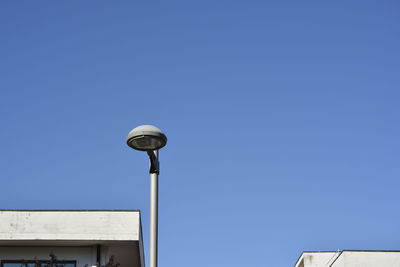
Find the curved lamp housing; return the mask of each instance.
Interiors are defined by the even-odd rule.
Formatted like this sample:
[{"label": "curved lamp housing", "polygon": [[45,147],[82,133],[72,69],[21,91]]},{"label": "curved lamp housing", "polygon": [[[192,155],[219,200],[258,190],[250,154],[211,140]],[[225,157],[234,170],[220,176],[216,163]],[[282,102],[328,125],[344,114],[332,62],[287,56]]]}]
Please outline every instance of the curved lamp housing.
[{"label": "curved lamp housing", "polygon": [[163,132],[158,128],[154,126],[150,125],[143,125],[137,127],[130,131],[126,139],[127,144],[132,148],[137,150],[144,151],[150,151],[157,150],[165,146],[167,142],[167,138]]}]

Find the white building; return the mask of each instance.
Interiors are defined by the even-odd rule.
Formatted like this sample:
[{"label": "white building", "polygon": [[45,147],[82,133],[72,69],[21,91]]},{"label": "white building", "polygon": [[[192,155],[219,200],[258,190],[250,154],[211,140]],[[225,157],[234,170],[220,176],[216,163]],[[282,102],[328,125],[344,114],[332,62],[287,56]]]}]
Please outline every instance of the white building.
[{"label": "white building", "polygon": [[372,251],[342,250],[344,251],[330,252],[304,252],[300,257],[294,267],[400,267],[400,251]]},{"label": "white building", "polygon": [[89,211],[56,210],[52,211],[40,210],[0,210],[0,259],[1,267],[90,267],[94,266],[105,267],[144,267],[144,261],[141,231],[140,215],[139,211],[107,211],[103,210]]}]

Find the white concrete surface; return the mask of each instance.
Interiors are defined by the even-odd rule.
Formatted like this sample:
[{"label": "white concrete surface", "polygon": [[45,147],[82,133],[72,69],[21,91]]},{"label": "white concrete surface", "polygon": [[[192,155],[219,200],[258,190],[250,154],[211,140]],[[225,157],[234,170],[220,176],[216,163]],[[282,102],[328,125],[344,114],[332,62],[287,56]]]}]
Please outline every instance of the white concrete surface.
[{"label": "white concrete surface", "polygon": [[[100,266],[105,266],[113,255],[120,267],[144,267],[143,245],[141,235],[140,215],[139,211],[37,211],[11,210],[0,210],[0,261],[9,260],[50,260],[49,253],[56,255],[58,260],[76,261],[76,267],[92,266],[97,264],[97,258],[100,257]],[[98,255],[98,247],[100,252]]]},{"label": "white concrete surface", "polygon": [[333,252],[304,252],[296,264],[295,267],[325,267],[330,265],[334,260],[338,254],[339,253]]},{"label": "white concrete surface", "polygon": [[346,251],[330,252],[304,252],[296,263],[295,267],[400,267],[400,251],[360,251],[344,250]]},{"label": "white concrete surface", "polygon": [[0,211],[0,240],[98,240],[113,240],[138,241],[140,236],[140,219],[138,211]]}]

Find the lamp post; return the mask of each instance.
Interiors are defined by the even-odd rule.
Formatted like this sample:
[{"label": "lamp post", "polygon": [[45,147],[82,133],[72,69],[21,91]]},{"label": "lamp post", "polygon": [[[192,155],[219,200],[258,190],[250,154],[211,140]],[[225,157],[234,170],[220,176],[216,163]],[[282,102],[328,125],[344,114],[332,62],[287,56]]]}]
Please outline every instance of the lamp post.
[{"label": "lamp post", "polygon": [[149,251],[150,257],[150,267],[157,267],[158,249],[158,179],[159,169],[158,150],[166,145],[167,141],[167,138],[163,132],[157,127],[150,125],[143,125],[137,127],[130,131],[126,139],[127,145],[132,148],[141,151],[146,151],[149,157],[150,165],[150,215],[150,247]]}]

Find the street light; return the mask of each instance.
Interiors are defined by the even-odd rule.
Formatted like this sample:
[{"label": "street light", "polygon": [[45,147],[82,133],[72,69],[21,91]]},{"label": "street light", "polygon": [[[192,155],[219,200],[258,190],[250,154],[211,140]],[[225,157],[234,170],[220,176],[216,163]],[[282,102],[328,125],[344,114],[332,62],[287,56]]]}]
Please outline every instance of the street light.
[{"label": "street light", "polygon": [[146,151],[149,157],[150,163],[150,180],[151,178],[150,187],[150,247],[149,251],[150,257],[150,267],[157,267],[158,245],[158,184],[159,164],[158,155],[158,150],[165,146],[167,142],[167,138],[163,132],[157,127],[150,125],[143,125],[137,127],[130,131],[126,139],[127,145],[132,148],[141,151]]}]

